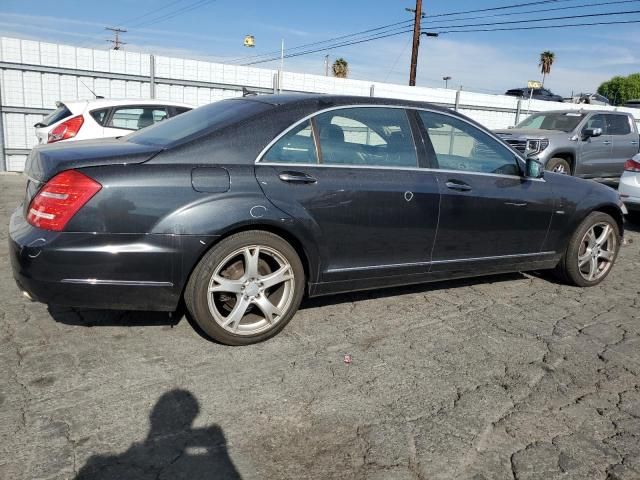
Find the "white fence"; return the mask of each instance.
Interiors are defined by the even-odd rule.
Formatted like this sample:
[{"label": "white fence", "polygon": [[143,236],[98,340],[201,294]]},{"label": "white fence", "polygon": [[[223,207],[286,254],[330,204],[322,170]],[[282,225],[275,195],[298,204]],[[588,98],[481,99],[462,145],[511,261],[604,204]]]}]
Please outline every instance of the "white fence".
[{"label": "white fence", "polygon": [[[13,38],[0,37],[0,170],[21,171],[30,148],[37,143],[33,126],[55,107],[56,100],[93,99],[92,91],[106,98],[156,98],[201,105],[225,98],[242,95],[243,87],[261,93],[273,93],[277,88],[277,72],[272,70],[145,54],[127,51],[99,50]],[[283,72],[282,91],[290,91],[384,97],[425,101],[453,108],[469,116],[489,128],[506,128],[525,116],[529,110],[529,102],[512,97],[437,88],[410,87],[402,85],[363,81],[289,72]],[[530,101],[530,111],[535,112],[561,108],[590,108],[586,106],[537,101]],[[640,110],[627,110],[634,114],[640,121]]]}]

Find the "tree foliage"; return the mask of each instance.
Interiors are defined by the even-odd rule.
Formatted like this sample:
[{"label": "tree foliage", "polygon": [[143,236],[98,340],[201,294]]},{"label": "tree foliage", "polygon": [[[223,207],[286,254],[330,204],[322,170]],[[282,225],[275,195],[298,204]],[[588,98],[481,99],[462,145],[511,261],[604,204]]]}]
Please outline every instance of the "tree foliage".
[{"label": "tree foliage", "polygon": [[348,62],[343,58],[339,58],[335,60],[332,66],[332,69],[334,77],[343,78],[347,78],[348,74]]},{"label": "tree foliage", "polygon": [[551,73],[551,68],[555,60],[555,53],[549,51],[545,51],[540,54],[540,59],[539,66],[543,75],[543,80],[543,85],[547,75]]},{"label": "tree foliage", "polygon": [[628,100],[640,98],[640,73],[635,73],[626,77],[620,76],[615,76],[612,79],[601,84],[598,89],[598,93],[608,98],[612,105],[624,105]]}]

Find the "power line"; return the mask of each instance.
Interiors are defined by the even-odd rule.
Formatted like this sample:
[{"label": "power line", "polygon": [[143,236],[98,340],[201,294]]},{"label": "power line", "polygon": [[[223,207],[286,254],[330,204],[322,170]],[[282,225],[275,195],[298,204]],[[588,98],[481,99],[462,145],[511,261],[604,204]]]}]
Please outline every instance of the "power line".
[{"label": "power line", "polygon": [[475,24],[457,25],[445,27],[435,27],[436,30],[440,28],[458,28],[482,26],[486,26],[501,25],[533,22],[554,21],[581,18],[585,18],[609,16],[633,14],[640,13],[640,10],[635,10],[631,11],[614,12],[604,13],[597,13],[567,16],[536,19],[530,19],[507,21],[502,22],[482,23]]},{"label": "power line", "polygon": [[572,24],[556,25],[549,25],[525,27],[509,27],[503,28],[481,29],[474,29],[440,31],[441,34],[457,33],[480,32],[509,31],[518,30],[550,29],[553,28],[563,28],[584,26],[607,25],[633,24],[640,23],[640,19],[635,20],[622,21],[600,22],[596,22]]},{"label": "power line", "polygon": [[478,19],[500,17],[518,15],[524,15],[534,13],[541,13],[564,10],[587,8],[621,4],[636,3],[640,0],[615,0],[617,1],[598,2],[576,5],[550,8],[515,12],[499,13],[488,15],[484,15],[472,17],[458,18],[446,20],[436,20],[433,22],[426,20],[421,23],[425,26],[431,26],[445,22],[455,22],[465,20],[474,20]]},{"label": "power line", "polygon": [[[421,26],[434,26],[440,23],[503,16],[518,15],[532,13],[540,13],[548,11],[564,10],[574,8],[586,8],[591,7],[636,2],[640,0],[622,0],[606,2],[600,2],[561,7],[550,9],[539,9],[535,11],[499,13],[478,17],[462,18],[446,20],[437,20],[433,22],[428,19],[433,18],[447,16],[460,15],[477,12],[493,11],[520,8],[527,6],[555,3],[561,2],[564,3],[577,0],[546,0],[542,1],[530,2],[473,10],[446,13],[429,16],[421,22]],[[290,53],[305,48],[326,45],[327,50],[335,47],[328,45],[336,41],[359,36],[368,33],[378,31],[382,34],[390,33],[401,30],[405,27],[413,24],[414,20],[406,20],[332,38],[318,42],[309,43],[293,47],[286,50]],[[245,61],[263,59],[269,59],[281,52],[276,50],[263,53],[263,54],[241,57],[228,60],[227,63],[241,63]]]},{"label": "power line", "polygon": [[218,0],[197,0],[197,1],[189,5],[183,7],[179,9],[167,13],[155,18],[132,25],[129,26],[129,28],[135,28],[144,27],[156,24],[161,22],[189,12],[216,1]]}]

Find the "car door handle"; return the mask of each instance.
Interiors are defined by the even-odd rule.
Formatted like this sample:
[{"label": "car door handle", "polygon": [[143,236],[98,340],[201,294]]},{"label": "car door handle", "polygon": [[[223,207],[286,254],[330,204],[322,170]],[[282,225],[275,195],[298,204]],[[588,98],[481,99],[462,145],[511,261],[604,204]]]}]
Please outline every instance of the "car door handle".
[{"label": "car door handle", "polygon": [[458,182],[454,181],[449,181],[445,183],[446,187],[452,190],[461,191],[469,191],[473,188],[471,186],[465,183]]},{"label": "car door handle", "polygon": [[637,141],[631,141],[631,143],[630,141],[631,145],[637,145],[640,143]]},{"label": "car door handle", "polygon": [[281,172],[279,175],[280,180],[291,183],[304,183],[302,184],[316,183],[317,180],[313,177],[307,174],[300,172],[296,172],[288,171],[286,172]]},{"label": "car door handle", "polygon": [[526,207],[528,204],[529,203],[523,202],[524,203],[510,202],[505,202],[505,205],[517,207]]},{"label": "car door handle", "polygon": [[605,145],[611,145],[612,142],[610,141],[603,141],[602,144]]}]

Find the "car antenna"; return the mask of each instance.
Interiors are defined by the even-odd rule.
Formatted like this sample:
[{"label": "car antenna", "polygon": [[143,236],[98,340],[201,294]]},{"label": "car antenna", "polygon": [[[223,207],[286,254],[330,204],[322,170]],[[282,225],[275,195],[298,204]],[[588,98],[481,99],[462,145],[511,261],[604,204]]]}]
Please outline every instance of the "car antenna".
[{"label": "car antenna", "polygon": [[93,94],[96,99],[104,99],[104,96],[99,96],[81,80],[79,80],[82,85],[86,88]]}]

